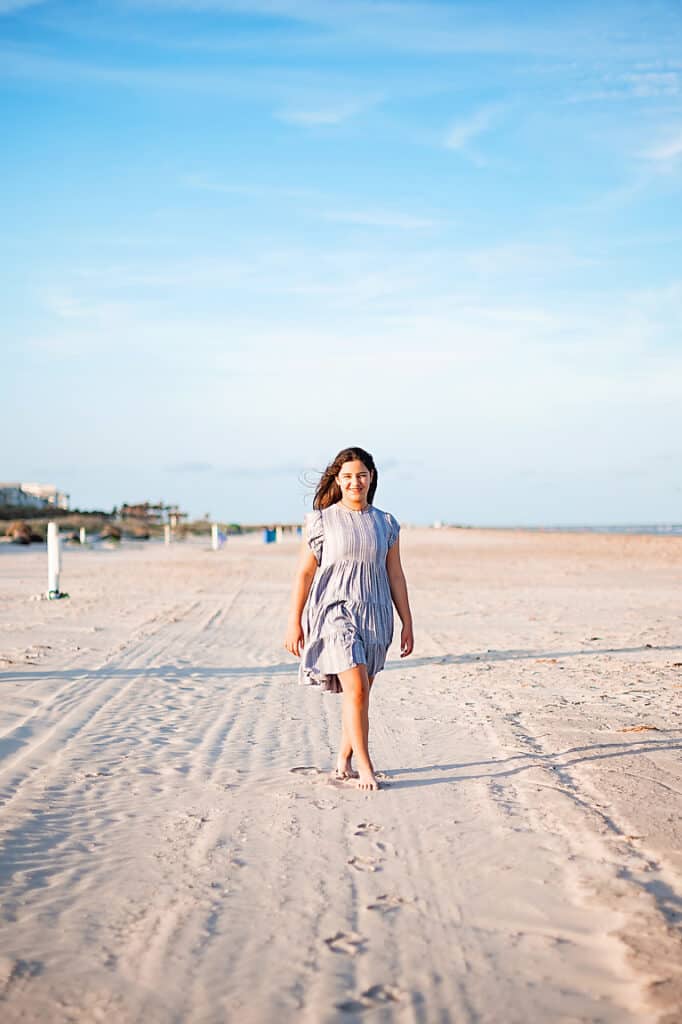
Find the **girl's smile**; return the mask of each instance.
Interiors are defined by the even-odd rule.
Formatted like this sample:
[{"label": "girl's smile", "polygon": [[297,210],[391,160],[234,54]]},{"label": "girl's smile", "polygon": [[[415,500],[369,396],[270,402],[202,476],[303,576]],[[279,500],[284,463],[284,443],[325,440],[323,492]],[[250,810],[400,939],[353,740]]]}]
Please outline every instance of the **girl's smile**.
[{"label": "girl's smile", "polygon": [[343,463],[336,479],[342,495],[341,504],[356,510],[367,506],[367,496],[372,480],[372,473],[361,460],[353,460]]}]

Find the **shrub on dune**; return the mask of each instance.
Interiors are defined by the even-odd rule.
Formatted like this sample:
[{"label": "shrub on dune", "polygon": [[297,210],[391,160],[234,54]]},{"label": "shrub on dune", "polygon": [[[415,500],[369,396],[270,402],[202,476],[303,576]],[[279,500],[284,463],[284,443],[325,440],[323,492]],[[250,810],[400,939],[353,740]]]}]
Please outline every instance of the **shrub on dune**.
[{"label": "shrub on dune", "polygon": [[32,537],[32,533],[30,525],[26,521],[19,520],[10,522],[6,531],[6,535],[13,543],[27,545],[31,543]]},{"label": "shrub on dune", "polygon": [[122,534],[120,528],[111,524],[105,525],[100,534],[101,540],[120,541]]}]

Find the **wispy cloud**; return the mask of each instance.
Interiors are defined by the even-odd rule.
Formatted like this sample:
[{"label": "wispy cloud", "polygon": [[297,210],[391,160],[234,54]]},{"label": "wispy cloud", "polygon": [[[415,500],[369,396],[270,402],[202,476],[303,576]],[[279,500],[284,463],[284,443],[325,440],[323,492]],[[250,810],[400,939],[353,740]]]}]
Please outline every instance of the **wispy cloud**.
[{"label": "wispy cloud", "polygon": [[308,127],[336,125],[347,121],[381,102],[382,96],[375,95],[350,99],[336,100],[331,100],[304,106],[292,105],[275,111],[275,117],[282,122]]},{"label": "wispy cloud", "polygon": [[304,126],[314,126],[335,125],[347,120],[357,112],[357,108],[347,107],[331,108],[300,110],[282,110],[275,112],[275,117],[284,122]]},{"label": "wispy cloud", "polygon": [[248,184],[227,182],[213,176],[200,173],[191,173],[183,176],[181,182],[185,187],[199,191],[229,194],[259,198],[276,198],[311,199],[319,197],[319,193],[310,189],[276,186],[268,184]]},{"label": "wispy cloud", "polygon": [[5,47],[0,50],[2,76],[46,81],[67,82],[85,82],[134,88],[185,89],[207,92],[227,92],[242,93],[243,87],[237,76],[194,70],[184,71],[167,70],[162,68],[119,66],[88,62],[75,59],[47,56],[41,53],[16,47]]},{"label": "wispy cloud", "polygon": [[630,85],[633,94],[638,97],[678,96],[682,90],[680,83],[680,75],[677,71],[657,72],[641,72],[641,71],[623,75],[624,81]]},{"label": "wispy cloud", "polygon": [[445,147],[452,150],[463,152],[471,157],[480,159],[476,153],[471,149],[471,143],[489,130],[500,116],[503,108],[499,105],[490,105],[481,108],[468,116],[460,119],[451,125],[445,137],[444,142]]},{"label": "wispy cloud", "polygon": [[335,222],[352,224],[362,226],[385,228],[393,228],[405,230],[421,230],[434,227],[436,223],[433,219],[419,217],[398,211],[376,210],[355,211],[349,210],[330,210],[323,213],[324,219]]},{"label": "wispy cloud", "polygon": [[42,308],[58,322],[77,324],[86,322],[94,326],[99,326],[115,324],[128,314],[131,308],[130,303],[122,302],[115,302],[99,299],[92,300],[84,299],[64,289],[56,288],[49,288],[42,293],[41,300]]},{"label": "wispy cloud", "polygon": [[571,104],[578,103],[620,101],[638,99],[644,100],[674,97],[682,94],[681,76],[678,70],[655,71],[639,70],[637,71],[604,77],[598,87],[585,92],[579,92],[571,95],[564,102]]},{"label": "wispy cloud", "polygon": [[679,129],[665,140],[658,144],[643,152],[644,158],[657,163],[664,163],[669,164],[675,161],[682,156],[682,129]]},{"label": "wispy cloud", "polygon": [[29,7],[41,5],[47,1],[45,0],[0,0],[0,15],[6,15],[11,14]]},{"label": "wispy cloud", "polygon": [[643,37],[637,6],[624,7],[617,19],[609,20],[608,13],[598,10],[578,16],[570,9],[554,5],[539,5],[532,18],[521,21],[505,18],[501,4],[497,12],[488,5],[461,4],[407,0],[391,3],[380,3],[375,0],[345,0],[341,3],[330,0],[127,0],[131,6],[161,13],[182,11],[195,15],[217,13],[276,19],[282,24],[317,31],[316,46],[334,40],[354,49],[367,48],[427,54],[448,53],[557,55],[573,60],[577,57],[611,55],[620,59],[627,56],[643,60],[678,54],[675,17],[663,7],[659,21],[668,31],[653,44]]},{"label": "wispy cloud", "polygon": [[[185,91],[191,93],[233,97],[241,101],[246,98],[272,104],[284,94],[291,97],[292,110],[299,97],[324,88],[329,92],[340,93],[342,86],[328,75],[296,67],[274,70],[268,66],[252,66],[247,74],[231,66],[209,67],[199,64],[118,63],[113,60],[99,62],[68,56],[54,56],[23,46],[8,44],[0,47],[0,77],[26,79],[43,82],[78,83],[86,82],[104,86],[140,89]],[[364,99],[353,107],[354,111],[370,104]]]},{"label": "wispy cloud", "polygon": [[571,269],[598,265],[599,259],[590,257],[579,256],[569,247],[548,243],[536,244],[530,243],[510,242],[473,250],[464,255],[464,261],[478,273],[486,275],[543,274],[550,276]]},{"label": "wispy cloud", "polygon": [[[439,222],[430,217],[419,216],[397,210],[388,210],[383,208],[355,209],[348,209],[332,206],[337,200],[331,196],[309,189],[271,185],[232,183],[207,174],[199,173],[192,173],[183,176],[181,182],[184,186],[193,190],[219,194],[243,196],[258,199],[288,199],[305,203],[313,211],[314,215],[331,222],[353,224],[362,226],[408,230],[423,230],[435,227]],[[329,203],[329,207],[318,214],[313,208],[318,208],[324,203]]]}]

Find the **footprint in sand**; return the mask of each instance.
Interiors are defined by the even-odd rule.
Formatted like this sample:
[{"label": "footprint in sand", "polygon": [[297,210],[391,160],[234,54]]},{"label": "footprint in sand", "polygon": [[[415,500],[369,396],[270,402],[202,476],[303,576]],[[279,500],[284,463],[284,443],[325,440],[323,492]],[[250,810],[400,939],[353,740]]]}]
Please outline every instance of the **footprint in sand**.
[{"label": "footprint in sand", "polygon": [[357,1013],[370,1010],[378,1006],[404,1001],[408,995],[396,986],[378,984],[372,986],[363,992],[356,998],[336,1004],[336,1008],[343,1013]]},{"label": "footprint in sand", "polygon": [[364,837],[382,830],[383,826],[369,822],[361,822],[356,827],[355,836],[360,836]]},{"label": "footprint in sand", "polygon": [[338,789],[343,789],[349,786],[354,788],[352,780],[347,778],[337,777],[335,773],[327,773],[325,780],[326,785]]},{"label": "footprint in sand", "polygon": [[334,809],[339,805],[331,800],[322,799],[318,799],[313,801],[313,806],[314,806],[321,810]]},{"label": "footprint in sand", "polygon": [[290,769],[288,772],[305,776],[316,776],[324,773],[323,771],[315,766],[298,766]]},{"label": "footprint in sand", "polygon": [[408,902],[401,897],[389,894],[380,894],[373,903],[367,905],[365,909],[377,911],[383,914],[389,914],[399,909]]},{"label": "footprint in sand", "polygon": [[369,857],[354,856],[348,859],[347,863],[357,870],[367,872],[376,872],[381,870],[381,859],[377,858]]},{"label": "footprint in sand", "polygon": [[332,936],[324,939],[325,943],[332,952],[350,955],[356,955],[365,951],[364,947],[367,941],[364,937],[355,932],[350,932],[346,933],[339,931]]},{"label": "footprint in sand", "polygon": [[25,988],[27,983],[42,973],[44,966],[41,961],[35,960],[14,959],[10,957],[0,956],[0,992],[4,997],[8,994],[10,989],[15,987]]}]

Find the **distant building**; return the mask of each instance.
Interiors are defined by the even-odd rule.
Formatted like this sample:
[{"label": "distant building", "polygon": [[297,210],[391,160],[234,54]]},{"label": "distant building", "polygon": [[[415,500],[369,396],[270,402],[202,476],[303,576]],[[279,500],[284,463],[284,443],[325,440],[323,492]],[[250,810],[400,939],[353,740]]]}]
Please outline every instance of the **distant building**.
[{"label": "distant building", "polygon": [[40,510],[52,507],[64,510],[69,510],[69,495],[58,490],[55,485],[34,483],[13,483],[0,483],[0,505],[10,506]]},{"label": "distant building", "polygon": [[135,504],[125,503],[121,504],[120,515],[122,519],[143,519],[150,523],[160,524],[166,521],[174,528],[178,526],[181,520],[187,518],[187,513],[180,512],[177,505],[167,505],[162,502],[155,504],[145,502]]},{"label": "distant building", "polygon": [[16,507],[25,505],[30,506],[33,504],[33,499],[22,491],[20,484],[6,483],[0,483],[0,505],[4,505]]},{"label": "distant building", "polygon": [[162,523],[164,519],[164,514],[166,506],[162,503],[154,504],[148,502],[132,504],[126,502],[121,505],[120,512],[120,517],[123,519],[135,518],[136,519],[143,519],[151,523]]}]

